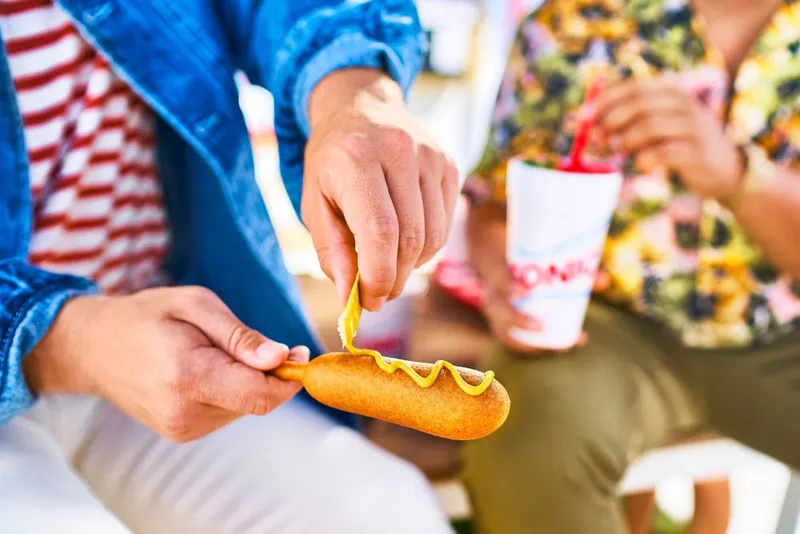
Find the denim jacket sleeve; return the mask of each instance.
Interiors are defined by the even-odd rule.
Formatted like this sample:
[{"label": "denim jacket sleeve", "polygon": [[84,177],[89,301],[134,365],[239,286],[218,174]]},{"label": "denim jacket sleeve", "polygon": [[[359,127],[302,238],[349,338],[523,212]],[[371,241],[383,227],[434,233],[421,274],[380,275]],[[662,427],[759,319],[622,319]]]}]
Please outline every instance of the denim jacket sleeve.
[{"label": "denim jacket sleeve", "polygon": [[313,88],[326,75],[336,70],[349,67],[370,67],[385,70],[407,91],[421,65],[423,41],[418,15],[413,0],[236,0],[219,0],[226,20],[234,53],[241,68],[252,82],[263,86],[272,92],[275,100],[275,128],[279,143],[281,171],[290,198],[298,211],[302,184],[304,149],[309,130],[306,105]]},{"label": "denim jacket sleeve", "polygon": [[0,259],[0,426],[15,416],[30,408],[34,400],[22,374],[22,360],[44,336],[63,305],[70,297],[95,292],[95,286],[87,279],[51,273],[32,266],[22,258]]}]

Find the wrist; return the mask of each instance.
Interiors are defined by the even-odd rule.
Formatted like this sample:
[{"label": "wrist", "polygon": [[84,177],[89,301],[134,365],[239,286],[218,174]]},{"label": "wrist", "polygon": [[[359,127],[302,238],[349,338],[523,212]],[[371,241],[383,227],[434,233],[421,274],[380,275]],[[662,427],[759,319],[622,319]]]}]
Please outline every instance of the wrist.
[{"label": "wrist", "polygon": [[485,282],[507,271],[506,250],[506,216],[504,207],[493,203],[471,205],[468,211],[466,229],[467,250],[470,263],[473,270],[479,278]]},{"label": "wrist", "polygon": [[404,104],[402,88],[387,74],[381,70],[368,68],[348,68],[335,71],[328,75],[319,82],[311,93],[308,103],[308,114],[310,125],[313,132],[314,125],[341,110],[343,106],[354,106],[358,107],[385,104]]},{"label": "wrist", "polygon": [[73,298],[66,302],[45,336],[23,360],[23,372],[30,390],[37,395],[60,394],[93,394],[97,391],[90,372],[83,364],[89,351],[90,337],[86,331],[89,325],[96,323],[99,312],[98,305],[108,298],[100,296],[82,296]]},{"label": "wrist", "polygon": [[774,179],[777,173],[777,168],[762,148],[756,145],[749,144],[737,147],[738,159],[738,171],[737,178],[730,189],[717,199],[730,209],[736,209],[751,194],[762,190],[768,183]]}]

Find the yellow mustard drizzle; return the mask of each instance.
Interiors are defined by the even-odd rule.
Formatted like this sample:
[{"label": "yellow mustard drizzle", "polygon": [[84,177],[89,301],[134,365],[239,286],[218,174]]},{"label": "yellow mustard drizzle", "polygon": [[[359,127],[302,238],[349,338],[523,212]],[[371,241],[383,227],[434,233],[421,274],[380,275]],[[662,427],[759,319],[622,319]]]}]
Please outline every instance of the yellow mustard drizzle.
[{"label": "yellow mustard drizzle", "polygon": [[494,378],[494,371],[487,371],[482,382],[478,385],[474,386],[466,382],[453,364],[442,360],[436,361],[428,376],[424,377],[420,375],[403,360],[395,360],[390,363],[386,361],[380,353],[373,350],[356,348],[353,343],[361,317],[362,309],[360,302],[359,285],[360,276],[357,274],[354,284],[343,312],[339,317],[338,328],[343,346],[351,353],[357,355],[365,355],[373,357],[379,368],[387,373],[392,374],[400,369],[413,379],[416,384],[422,388],[430,387],[437,379],[443,368],[448,368],[459,388],[467,394],[473,396],[477,396],[485,392]]}]

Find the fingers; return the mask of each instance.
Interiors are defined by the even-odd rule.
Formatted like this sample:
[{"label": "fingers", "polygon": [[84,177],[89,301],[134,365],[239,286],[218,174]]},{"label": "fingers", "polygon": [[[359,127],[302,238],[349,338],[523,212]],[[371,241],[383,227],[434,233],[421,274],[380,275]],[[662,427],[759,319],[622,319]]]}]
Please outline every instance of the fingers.
[{"label": "fingers", "polygon": [[518,329],[534,331],[540,330],[541,326],[540,322],[536,319],[525,315],[515,309],[509,301],[503,301],[498,299],[487,305],[485,311],[489,323],[493,333],[497,340],[505,346],[518,352],[527,353],[538,352],[538,350],[522,343],[518,341],[511,335],[512,329]]},{"label": "fingers", "polygon": [[521,312],[513,306],[512,301],[516,294],[515,285],[506,272],[493,276],[487,287],[485,306],[485,314],[496,336],[507,340],[511,340],[509,333],[514,328],[526,330],[538,331],[541,327],[540,321]]},{"label": "fingers", "polygon": [[329,130],[319,130],[314,140],[310,140],[306,155],[306,168],[302,204],[303,219],[309,229],[323,269],[335,283],[342,300],[346,298],[357,270],[360,274],[361,305],[370,312],[380,309],[387,300],[400,294],[413,269],[429,261],[445,243],[452,220],[458,195],[458,175],[455,166],[405,111],[386,108],[387,115],[360,113],[356,116],[344,115],[345,124],[332,124]]},{"label": "fingers", "polygon": [[[273,405],[277,407],[290,399],[302,389],[302,384],[298,382],[283,381],[272,375],[265,375],[268,389],[273,397]],[[307,363],[310,358],[310,352],[308,348],[304,346],[293,347],[286,360],[298,363]]]},{"label": "fingers", "polygon": [[614,107],[599,110],[596,116],[596,124],[608,135],[614,135],[627,129],[634,123],[646,117],[656,115],[666,117],[680,117],[686,114],[686,99],[670,93],[659,93],[654,95],[642,95],[634,101],[621,102]]},{"label": "fingers", "polygon": [[355,279],[357,272],[357,256],[354,237],[341,216],[322,196],[307,195],[315,199],[312,209],[316,214],[313,224],[309,224],[312,241],[318,257],[321,268],[325,274],[335,285],[340,302],[346,301]]},{"label": "fingers", "polygon": [[[397,278],[389,298],[394,298],[401,293],[413,269],[429,262],[445,244],[455,208],[455,202],[457,198],[458,177],[454,166],[439,150],[427,145],[422,145],[415,157],[412,150],[406,151],[404,158],[387,157],[384,167],[387,174],[388,185],[397,216],[399,227]],[[417,177],[411,175],[411,168],[416,168]]]},{"label": "fingers", "polygon": [[[522,289],[517,287],[513,281],[509,280],[505,282],[495,283],[487,289],[487,296],[484,308],[484,312],[495,338],[501,343],[512,350],[525,354],[539,354],[543,353],[556,354],[569,352],[572,348],[560,350],[543,349],[525,344],[515,339],[511,333],[513,329],[518,329],[530,331],[541,331],[542,325],[538,319],[527,315],[517,309],[513,304],[513,298],[525,293]],[[585,345],[588,339],[586,333],[582,332],[574,347],[581,347]],[[499,275],[494,280],[503,280],[503,276]]]},{"label": "fingers", "polygon": [[310,349],[305,346],[297,346],[292,348],[286,360],[298,363],[308,363],[310,359]]},{"label": "fingers", "polygon": [[269,339],[260,333],[244,325],[216,295],[208,289],[200,287],[181,288],[180,296],[171,301],[171,311],[174,318],[192,325],[199,329],[215,347],[219,348],[231,357],[256,369],[268,370],[277,366],[288,356],[289,350],[287,346]]},{"label": "fingers", "polygon": [[445,245],[452,225],[459,193],[459,179],[458,170],[454,162],[447,156],[438,150],[429,146],[424,146],[419,149],[420,183],[424,208],[425,228],[425,244],[415,266],[419,267],[432,260],[435,256]]},{"label": "fingers", "polygon": [[[420,184],[423,207],[425,234],[424,245],[414,267],[420,267],[432,259],[445,243],[449,225],[449,215],[443,191],[444,183],[445,161],[433,153],[420,167]],[[395,296],[401,292],[397,291]]]},{"label": "fingers", "polygon": [[634,155],[637,168],[643,172],[651,172],[658,168],[667,168],[679,174],[687,170],[697,156],[696,146],[704,133],[699,120],[703,112],[697,100],[680,85],[677,79],[663,76],[658,78],[628,80],[609,89],[599,100],[594,109],[596,123],[608,138],[613,150]]},{"label": "fingers", "polygon": [[[632,111],[653,105],[660,107],[670,107],[674,105],[674,100],[682,100],[686,95],[678,81],[666,76],[651,78],[631,79],[613,85],[606,89],[591,106],[596,120],[606,120],[612,111],[626,108]],[[614,114],[618,117],[625,117],[629,114]]]},{"label": "fingers", "polygon": [[619,139],[619,149],[628,154],[637,153],[664,143],[681,140],[690,141],[696,133],[691,127],[691,123],[685,117],[650,115],[632,124],[625,130],[621,132]]},{"label": "fingers", "polygon": [[[251,368],[239,362],[231,360],[222,352],[212,347],[198,350],[197,363],[192,372],[188,374],[185,385],[188,397],[198,402],[223,409],[238,415],[265,415],[295,395],[303,387],[299,383],[280,380],[273,376]],[[287,359],[303,363],[308,361],[309,353],[307,347],[297,347],[286,352],[281,362]]]},{"label": "fingers", "polygon": [[[443,204],[428,206],[422,204],[425,184],[420,178],[420,168],[415,158],[401,158],[391,155],[384,164],[387,184],[398,222],[397,262],[394,284],[387,298],[393,298],[400,294],[426,246],[426,220],[436,219],[437,214],[429,214],[431,208],[442,210]],[[433,200],[428,198],[429,203]]]},{"label": "fingers", "polygon": [[647,147],[664,141],[691,137],[698,133],[693,118],[698,102],[682,88],[677,80],[667,77],[660,77],[625,81],[609,89],[593,107],[596,124],[611,141],[611,148],[626,153],[634,153]]},{"label": "fingers", "polygon": [[443,178],[442,190],[445,213],[447,224],[445,232],[445,243],[452,227],[460,192],[460,185],[459,172],[455,162],[448,158],[446,162]]},{"label": "fingers", "polygon": [[[398,244],[400,237],[399,223],[394,204],[381,168],[371,160],[360,169],[353,167],[355,176],[350,176],[339,200],[346,223],[354,236],[358,253],[357,262],[361,280],[362,307],[372,311],[380,309],[388,298],[394,287],[397,275],[398,255]],[[411,242],[417,229],[408,224],[404,229],[404,239]],[[398,195],[403,194],[396,190]]]},{"label": "fingers", "polygon": [[679,173],[684,169],[695,163],[697,159],[695,147],[691,142],[681,139],[666,141],[658,145],[651,146],[639,151],[636,155],[635,162],[637,169],[643,172],[649,172],[659,167],[667,168]]},{"label": "fingers", "polygon": [[177,408],[166,413],[163,420],[155,423],[154,428],[158,434],[174,443],[185,443],[193,441],[211,433],[227,425],[243,415],[229,410],[196,402],[193,403],[186,403],[185,407]]},{"label": "fingers", "polygon": [[304,186],[302,209],[304,221],[308,227],[325,273],[335,284],[342,301],[346,300],[355,277],[356,268],[361,274],[361,289],[362,305],[369,310],[378,310],[390,295],[396,280],[399,228],[397,216],[381,164],[375,157],[373,145],[364,135],[351,135],[345,140],[317,154],[307,171],[309,175]]},{"label": "fingers", "polygon": [[499,326],[503,333],[506,333],[513,328],[535,331],[541,330],[541,322],[537,319],[524,314],[516,309],[511,303],[496,301],[487,308],[487,312],[491,323]]}]

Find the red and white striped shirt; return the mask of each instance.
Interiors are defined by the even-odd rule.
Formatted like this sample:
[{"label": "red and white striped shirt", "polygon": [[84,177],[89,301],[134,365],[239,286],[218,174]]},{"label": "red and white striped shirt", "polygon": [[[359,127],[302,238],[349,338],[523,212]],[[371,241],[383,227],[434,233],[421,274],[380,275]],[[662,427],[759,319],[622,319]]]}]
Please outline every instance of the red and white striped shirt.
[{"label": "red and white striped shirt", "polygon": [[34,229],[30,249],[30,261],[41,268],[92,278],[106,293],[127,293],[152,285],[165,255],[168,243],[164,209],[154,159],[153,117],[151,111],[111,69],[108,62],[83,40],[65,12],[50,0],[0,0],[0,26],[24,126],[24,135],[30,163]]}]

